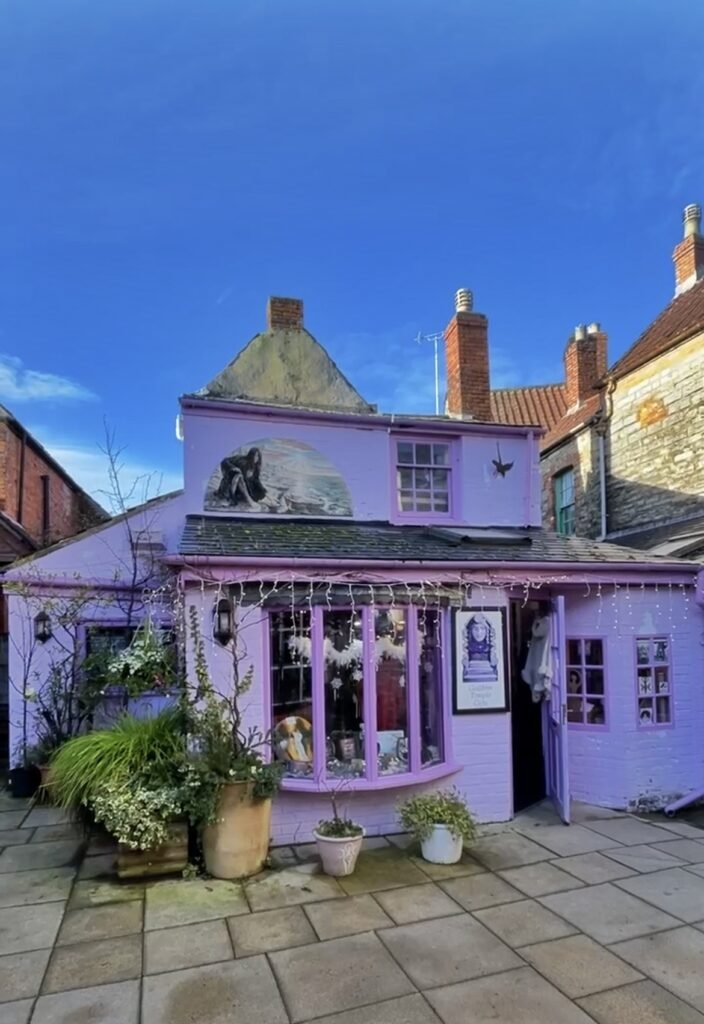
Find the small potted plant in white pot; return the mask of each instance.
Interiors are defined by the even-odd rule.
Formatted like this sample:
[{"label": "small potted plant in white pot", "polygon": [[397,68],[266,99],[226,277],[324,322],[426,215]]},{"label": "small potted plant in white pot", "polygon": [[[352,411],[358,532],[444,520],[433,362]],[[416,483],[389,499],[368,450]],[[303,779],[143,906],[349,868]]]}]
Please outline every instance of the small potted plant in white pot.
[{"label": "small potted plant in white pot", "polygon": [[470,843],[476,836],[476,824],[464,798],[458,790],[450,789],[416,795],[406,800],[399,808],[400,823],[405,830],[411,832],[420,843],[423,858],[431,863],[452,864],[460,861],[465,843]]},{"label": "small potted plant in white pot", "polygon": [[342,877],[353,874],[364,837],[364,828],[350,819],[341,816],[338,811],[336,796],[333,792],[331,798],[333,817],[321,820],[313,833],[324,873],[334,877]]}]

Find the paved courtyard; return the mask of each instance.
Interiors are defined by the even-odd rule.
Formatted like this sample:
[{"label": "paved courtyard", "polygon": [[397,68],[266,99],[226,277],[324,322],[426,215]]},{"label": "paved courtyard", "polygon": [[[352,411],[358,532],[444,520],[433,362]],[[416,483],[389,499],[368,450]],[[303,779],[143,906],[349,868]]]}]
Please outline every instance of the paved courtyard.
[{"label": "paved courtyard", "polygon": [[0,1024],[284,1024],[317,1020],[318,1024],[567,1024],[704,1024],[704,832],[687,823],[641,820],[577,804],[574,825],[565,829],[543,805],[506,826],[487,827],[469,856],[456,866],[440,867],[424,863],[405,837],[368,839],[355,874],[338,882],[319,874],[312,846],[275,850],[272,869],[245,885],[202,879],[121,885],[110,878],[114,851],[93,841],[84,857],[81,843],[55,808],[26,806],[0,793]]}]

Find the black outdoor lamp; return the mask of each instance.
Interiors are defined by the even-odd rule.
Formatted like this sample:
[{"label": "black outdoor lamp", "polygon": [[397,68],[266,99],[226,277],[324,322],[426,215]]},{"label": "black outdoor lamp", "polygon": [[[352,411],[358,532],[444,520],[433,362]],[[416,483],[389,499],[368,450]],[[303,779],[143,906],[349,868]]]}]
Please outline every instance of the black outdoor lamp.
[{"label": "black outdoor lamp", "polygon": [[52,629],[50,617],[45,611],[41,611],[36,616],[34,620],[34,636],[37,641],[41,643],[47,642],[52,636]]},{"label": "black outdoor lamp", "polygon": [[232,639],[233,635],[233,615],[231,603],[227,598],[221,598],[216,602],[214,610],[214,619],[213,636],[218,643],[224,646],[228,644]]}]

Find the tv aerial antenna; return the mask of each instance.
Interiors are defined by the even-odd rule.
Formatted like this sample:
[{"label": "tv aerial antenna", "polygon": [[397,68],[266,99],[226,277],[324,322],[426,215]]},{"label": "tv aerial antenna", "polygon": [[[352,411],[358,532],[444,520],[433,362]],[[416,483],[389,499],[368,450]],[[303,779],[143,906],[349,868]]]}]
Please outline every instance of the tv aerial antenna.
[{"label": "tv aerial antenna", "polygon": [[416,343],[432,342],[434,347],[434,370],[435,392],[435,414],[440,415],[440,389],[439,366],[439,344],[443,340],[444,336],[443,332],[437,332],[424,334],[419,331],[415,339]]}]

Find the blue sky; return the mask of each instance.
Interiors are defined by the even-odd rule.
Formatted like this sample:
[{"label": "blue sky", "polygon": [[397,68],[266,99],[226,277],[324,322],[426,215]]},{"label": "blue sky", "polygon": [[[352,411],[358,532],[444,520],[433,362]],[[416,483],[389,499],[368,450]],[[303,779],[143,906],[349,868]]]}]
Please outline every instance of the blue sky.
[{"label": "blue sky", "polygon": [[489,315],[493,384],[507,386],[559,379],[564,342],[576,322],[600,320],[610,336],[610,358],[617,357],[673,295],[672,248],[680,236],[682,206],[704,199],[704,139],[701,128],[704,65],[699,57],[704,17],[702,0],[237,0],[3,0],[0,36],[0,399],[92,490],[101,485],[103,460],[97,449],[106,416],[125,450],[126,475],[156,469],[168,488],[180,479],[181,449],[173,434],[178,395],[201,387],[262,327],[268,294],[303,297],[307,325],[369,400],[394,411],[433,411],[432,346],[415,344],[416,333],[442,330],[452,313],[455,288],[471,287],[477,309]]}]

